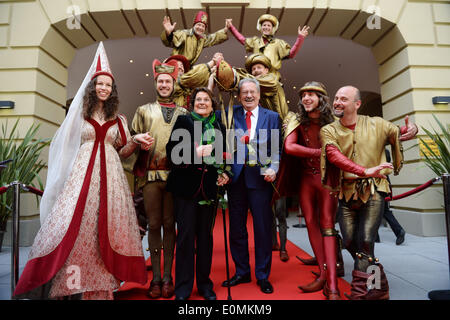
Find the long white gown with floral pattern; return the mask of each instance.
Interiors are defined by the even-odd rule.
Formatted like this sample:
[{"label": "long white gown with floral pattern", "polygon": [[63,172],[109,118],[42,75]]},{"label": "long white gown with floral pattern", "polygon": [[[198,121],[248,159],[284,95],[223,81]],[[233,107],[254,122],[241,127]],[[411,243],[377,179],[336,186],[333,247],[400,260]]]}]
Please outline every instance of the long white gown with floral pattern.
[{"label": "long white gown with floral pattern", "polygon": [[131,139],[125,119],[121,118],[122,129],[117,120],[108,121],[101,126],[94,120],[83,121],[82,130],[81,145],[71,173],[53,208],[36,236],[28,261],[17,286],[15,295],[19,295],[34,290],[52,281],[48,297],[52,298],[82,293],[84,299],[113,299],[112,291],[118,287],[121,281],[130,281],[146,284],[147,275],[135,210],[130,190],[117,149],[125,145]]}]

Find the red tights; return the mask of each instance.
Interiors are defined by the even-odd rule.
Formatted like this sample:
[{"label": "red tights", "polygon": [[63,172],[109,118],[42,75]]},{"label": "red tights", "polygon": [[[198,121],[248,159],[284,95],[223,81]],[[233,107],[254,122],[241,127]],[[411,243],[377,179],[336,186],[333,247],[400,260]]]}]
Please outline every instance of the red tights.
[{"label": "red tights", "polygon": [[[299,201],[302,212],[305,219],[309,238],[311,245],[318,262],[320,270],[320,279],[326,278],[330,290],[337,290],[336,257],[336,236],[323,236],[321,230],[329,229],[334,230],[335,224],[335,216],[337,209],[337,199],[334,195],[330,195],[330,191],[326,189],[322,186],[321,179],[319,174],[306,174],[302,176],[299,191]],[[325,273],[325,263],[327,267]]]}]

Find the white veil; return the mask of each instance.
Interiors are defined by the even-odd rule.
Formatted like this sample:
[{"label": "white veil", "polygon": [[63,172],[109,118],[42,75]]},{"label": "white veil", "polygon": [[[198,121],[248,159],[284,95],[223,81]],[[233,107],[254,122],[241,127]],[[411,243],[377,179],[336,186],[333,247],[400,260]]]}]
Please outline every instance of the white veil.
[{"label": "white veil", "polygon": [[83,119],[82,111],[83,107],[83,99],[86,88],[96,70],[98,58],[100,58],[103,70],[110,70],[109,64],[104,47],[102,42],[100,42],[97,49],[95,56],[89,70],[86,75],[71,104],[67,116],[53,138],[50,145],[48,161],[48,168],[46,186],[40,204],[40,221],[42,225],[53,207],[57,198],[69,176],[80,147],[81,139],[81,127]]}]

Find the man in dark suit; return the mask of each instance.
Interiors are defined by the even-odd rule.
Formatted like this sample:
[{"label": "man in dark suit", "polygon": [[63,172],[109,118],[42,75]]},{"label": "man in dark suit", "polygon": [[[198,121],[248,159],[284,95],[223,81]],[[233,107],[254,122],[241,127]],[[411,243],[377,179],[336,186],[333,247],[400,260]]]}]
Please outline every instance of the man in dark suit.
[{"label": "man in dark suit", "polygon": [[277,113],[259,106],[260,90],[258,81],[254,79],[242,79],[239,84],[239,99],[241,104],[233,107],[234,135],[236,139],[237,152],[234,153],[234,161],[232,165],[233,180],[228,189],[230,229],[229,234],[231,254],[236,268],[236,273],[229,281],[225,281],[222,286],[226,287],[251,282],[251,277],[249,260],[248,237],[246,226],[248,212],[249,208],[253,217],[254,240],[255,244],[255,275],[261,291],[265,293],[273,293],[273,288],[268,279],[270,274],[272,255],[272,241],[271,237],[272,223],[272,216],[271,201],[273,189],[271,183],[275,180],[278,167],[280,148],[280,117]]}]

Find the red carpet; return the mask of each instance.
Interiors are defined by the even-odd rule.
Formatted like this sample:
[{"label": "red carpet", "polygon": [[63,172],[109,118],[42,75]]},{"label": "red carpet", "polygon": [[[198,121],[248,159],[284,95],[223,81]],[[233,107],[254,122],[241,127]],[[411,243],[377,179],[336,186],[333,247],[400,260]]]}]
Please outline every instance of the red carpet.
[{"label": "red carpet", "polygon": [[[314,280],[314,276],[310,271],[318,271],[318,266],[305,266],[295,257],[310,258],[308,254],[289,241],[287,243],[287,249],[290,259],[286,262],[282,262],[279,258],[279,251],[273,251],[272,265],[271,272],[269,279],[274,288],[273,294],[266,294],[262,293],[256,283],[254,272],[254,251],[252,219],[249,213],[248,224],[250,259],[250,263],[252,270],[252,282],[236,286],[231,288],[231,295],[233,300],[326,300],[321,291],[314,293],[303,293],[296,287],[301,284],[306,284]],[[223,229],[223,220],[221,212],[218,212],[214,229],[214,244],[213,261],[211,273],[211,278],[214,284],[214,290],[219,300],[227,300],[227,288],[222,287],[221,284],[226,278],[225,253]],[[135,283],[125,283],[115,294],[115,300],[150,300],[150,298],[146,295],[152,278],[152,272],[149,270],[149,279],[145,287]],[[344,292],[350,293],[350,285],[344,280],[339,278],[338,283],[342,298],[345,299]],[[198,293],[194,281],[194,287],[191,295],[190,300],[204,300]],[[231,256],[229,249],[230,277],[234,275],[235,271]],[[347,265],[347,273],[349,269]],[[149,258],[147,263],[150,263]]]}]

